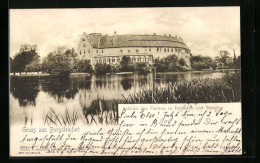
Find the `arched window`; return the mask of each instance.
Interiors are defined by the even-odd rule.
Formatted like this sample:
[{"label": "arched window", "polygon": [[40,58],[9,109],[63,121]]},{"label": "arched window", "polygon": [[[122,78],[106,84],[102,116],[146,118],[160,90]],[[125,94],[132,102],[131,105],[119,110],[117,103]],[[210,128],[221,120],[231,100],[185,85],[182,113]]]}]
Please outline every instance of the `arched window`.
[{"label": "arched window", "polygon": [[159,51],[159,47],[157,47],[157,51]]},{"label": "arched window", "polygon": [[81,49],[80,51],[80,56],[81,54]]},{"label": "arched window", "polygon": [[123,50],[118,51],[120,52],[121,55],[123,52]]},{"label": "arched window", "polygon": [[85,51],[84,49],[84,53],[85,55]]},{"label": "arched window", "polygon": [[173,48],[172,47],[171,52],[173,52]]},{"label": "arched window", "polygon": [[131,53],[130,49],[129,51],[128,49],[128,53]]},{"label": "arched window", "polygon": [[169,48],[168,47],[167,52],[169,52]]},{"label": "arched window", "polygon": [[164,48],[164,52],[166,52],[166,48]]},{"label": "arched window", "polygon": [[103,54],[103,49],[102,52]]},{"label": "arched window", "polygon": [[136,53],[139,53],[139,51],[140,50],[136,49]]}]

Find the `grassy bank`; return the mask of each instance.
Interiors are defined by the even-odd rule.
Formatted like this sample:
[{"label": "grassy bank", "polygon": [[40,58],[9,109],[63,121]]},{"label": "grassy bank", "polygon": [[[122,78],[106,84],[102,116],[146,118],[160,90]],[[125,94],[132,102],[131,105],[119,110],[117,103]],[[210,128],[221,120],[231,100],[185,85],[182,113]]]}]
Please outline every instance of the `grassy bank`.
[{"label": "grassy bank", "polygon": [[157,87],[152,90],[142,90],[133,94],[131,94],[127,97],[125,97],[125,103],[206,103],[229,102],[237,102],[241,101],[240,73],[234,73],[236,74],[226,75],[223,78],[215,79],[206,78],[202,79],[194,79],[191,81],[186,81],[170,84],[166,87]]}]

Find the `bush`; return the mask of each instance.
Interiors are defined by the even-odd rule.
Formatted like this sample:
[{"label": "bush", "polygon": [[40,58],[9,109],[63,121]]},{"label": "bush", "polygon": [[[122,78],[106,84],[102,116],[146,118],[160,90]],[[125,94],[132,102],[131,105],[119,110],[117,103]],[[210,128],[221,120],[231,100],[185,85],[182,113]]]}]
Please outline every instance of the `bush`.
[{"label": "bush", "polygon": [[158,72],[175,72],[179,70],[179,67],[177,63],[178,63],[178,57],[175,55],[170,55],[164,58],[159,59],[155,59],[155,61],[154,65],[157,69]]},{"label": "bush", "polygon": [[64,56],[64,55],[60,53],[58,54],[54,54],[50,53],[47,57],[47,58],[44,59],[42,64],[43,70],[51,74],[62,76],[67,76],[69,75],[71,71],[70,67],[70,63],[69,58]]},{"label": "bush", "polygon": [[104,63],[97,63],[95,66],[95,71],[94,69],[95,74],[104,74],[110,72],[111,67],[108,65]]},{"label": "bush", "polygon": [[149,69],[147,65],[145,64],[147,63],[136,63],[135,62],[134,67],[135,72],[137,72],[141,74],[144,74],[149,72]]},{"label": "bush", "polygon": [[82,72],[89,73],[93,73],[93,69],[91,65],[90,60],[80,60],[76,59],[78,60],[75,59],[72,66],[72,72]]},{"label": "bush", "polygon": [[209,57],[200,56],[200,55],[198,56],[192,56],[191,59],[191,67],[196,70],[201,70],[205,69],[214,68],[216,67],[216,65],[213,60]]},{"label": "bush", "polygon": [[182,66],[186,66],[187,65],[184,59],[182,58],[180,58],[179,61],[179,65]]}]

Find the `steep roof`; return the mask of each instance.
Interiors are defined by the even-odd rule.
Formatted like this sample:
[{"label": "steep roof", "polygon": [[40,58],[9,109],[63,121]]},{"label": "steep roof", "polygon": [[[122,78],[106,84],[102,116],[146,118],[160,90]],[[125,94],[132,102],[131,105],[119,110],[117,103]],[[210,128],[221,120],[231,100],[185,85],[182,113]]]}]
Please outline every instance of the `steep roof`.
[{"label": "steep roof", "polygon": [[96,34],[89,34],[88,37],[91,45],[95,48],[99,48],[101,49],[106,48],[133,47],[172,47],[177,48],[175,47],[183,48],[190,50],[189,49],[185,43],[180,39],[175,37],[168,36],[154,35],[116,35],[112,36]]}]

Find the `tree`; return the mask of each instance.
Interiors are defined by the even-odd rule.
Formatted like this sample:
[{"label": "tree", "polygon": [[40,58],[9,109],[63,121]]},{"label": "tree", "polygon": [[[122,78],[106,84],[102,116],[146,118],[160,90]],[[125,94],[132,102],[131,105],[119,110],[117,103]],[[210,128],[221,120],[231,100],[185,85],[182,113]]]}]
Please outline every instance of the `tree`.
[{"label": "tree", "polygon": [[191,67],[196,70],[201,70],[205,69],[214,68],[215,66],[215,62],[209,57],[207,56],[203,56],[199,55],[197,56],[192,56],[191,59]]},{"label": "tree", "polygon": [[72,60],[71,59],[68,55],[65,55],[64,49],[63,51],[59,51],[59,49],[58,48],[58,52],[61,52],[61,53],[54,52],[50,52],[47,57],[43,59],[42,65],[42,69],[46,72],[57,75],[62,76],[68,76],[72,70],[71,67]]},{"label": "tree", "polygon": [[223,68],[223,66],[227,67],[231,67],[232,65],[232,60],[229,53],[226,51],[220,51],[220,55],[215,58],[215,61],[221,65]]},{"label": "tree", "polygon": [[[14,72],[21,72],[25,71],[26,66],[32,64],[34,61],[34,66],[39,60],[39,56],[36,50],[37,50],[37,46],[35,45],[23,44],[25,45],[21,45],[21,47],[19,53],[15,55],[13,60],[12,62],[11,71]],[[30,67],[33,65],[29,66]]]},{"label": "tree", "polygon": [[135,71],[142,74],[150,72],[149,71],[149,69],[145,63],[136,63],[134,66]]},{"label": "tree", "polygon": [[133,71],[133,67],[131,63],[131,58],[128,56],[123,56],[121,62],[120,60],[121,71],[126,72]]},{"label": "tree", "polygon": [[179,59],[179,64],[182,66],[186,66],[187,65],[184,59],[182,58]]},{"label": "tree", "polygon": [[39,72],[41,68],[40,60],[40,56],[37,55],[30,64],[26,65],[25,70],[27,72]]},{"label": "tree", "polygon": [[238,56],[234,62],[234,68],[240,69],[241,67],[241,56]]},{"label": "tree", "polygon": [[9,57],[10,68],[10,72],[14,72],[14,62],[12,57]]},{"label": "tree", "polygon": [[89,73],[93,73],[93,69],[91,64],[90,61],[91,60],[83,60],[75,59],[72,66],[72,72],[82,72]]},{"label": "tree", "polygon": [[95,66],[95,73],[99,75],[102,74],[104,74],[110,72],[111,68],[110,66],[104,63],[97,63]]},{"label": "tree", "polygon": [[158,59],[160,58],[155,59],[155,61],[154,65],[157,69],[158,72],[174,72],[179,70],[178,61],[178,57],[175,55],[170,55],[164,58]]}]

